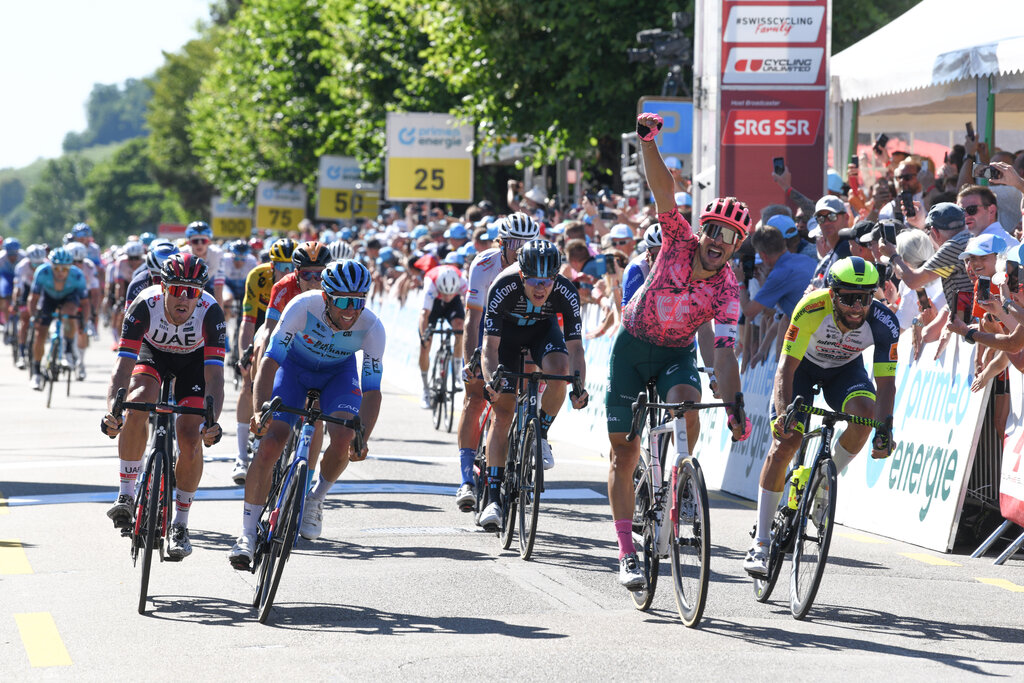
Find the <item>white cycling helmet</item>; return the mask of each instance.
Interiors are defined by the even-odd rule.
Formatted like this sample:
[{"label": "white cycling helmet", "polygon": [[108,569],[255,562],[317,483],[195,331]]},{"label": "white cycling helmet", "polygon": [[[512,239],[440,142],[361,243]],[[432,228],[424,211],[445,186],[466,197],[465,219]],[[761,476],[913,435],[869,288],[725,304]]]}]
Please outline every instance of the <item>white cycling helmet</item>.
[{"label": "white cycling helmet", "polygon": [[354,258],[354,251],[350,244],[341,240],[337,240],[330,243],[328,249],[331,257],[331,261],[341,261]]},{"label": "white cycling helmet", "polygon": [[537,239],[539,232],[539,226],[533,218],[522,212],[517,212],[508,216],[499,223],[498,232],[498,238],[531,240]]},{"label": "white cycling helmet", "polygon": [[660,224],[654,223],[647,228],[644,234],[644,242],[648,248],[659,247],[662,245],[662,232]]},{"label": "white cycling helmet", "polygon": [[130,241],[125,244],[123,248],[123,255],[129,258],[142,258],[145,253],[145,247],[140,241]]},{"label": "white cycling helmet", "polygon": [[26,255],[32,264],[37,265],[41,264],[46,260],[47,254],[46,246],[39,244],[33,244],[26,250]]},{"label": "white cycling helmet", "polygon": [[459,274],[452,268],[444,268],[438,276],[435,282],[436,287],[438,292],[443,295],[449,295],[458,293],[461,287],[462,280]]},{"label": "white cycling helmet", "polygon": [[71,242],[64,246],[64,248],[71,253],[73,261],[77,263],[82,262],[87,258],[87,251],[86,246],[78,242]]}]

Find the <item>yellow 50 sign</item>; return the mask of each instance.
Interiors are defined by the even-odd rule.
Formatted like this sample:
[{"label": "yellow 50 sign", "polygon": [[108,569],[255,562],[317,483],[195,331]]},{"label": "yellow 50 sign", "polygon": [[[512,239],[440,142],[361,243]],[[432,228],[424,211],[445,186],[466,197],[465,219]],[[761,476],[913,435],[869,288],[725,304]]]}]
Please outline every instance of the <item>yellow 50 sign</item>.
[{"label": "yellow 50 sign", "polygon": [[373,218],[378,214],[379,191],[374,190],[321,188],[319,193],[318,216],[322,218],[333,219]]}]

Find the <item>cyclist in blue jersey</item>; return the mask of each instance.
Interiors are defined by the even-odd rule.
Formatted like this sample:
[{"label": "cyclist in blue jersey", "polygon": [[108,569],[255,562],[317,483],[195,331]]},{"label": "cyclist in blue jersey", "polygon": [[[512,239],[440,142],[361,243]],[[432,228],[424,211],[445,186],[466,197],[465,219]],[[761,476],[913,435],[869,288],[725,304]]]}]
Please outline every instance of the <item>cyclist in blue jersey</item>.
[{"label": "cyclist in blue jersey", "polygon": [[643,239],[646,246],[646,251],[632,260],[624,271],[622,282],[622,299],[621,304],[624,308],[635,292],[639,289],[646,279],[661,249],[662,241],[661,225],[654,221],[646,228]]},{"label": "cyclist in blue jersey", "polygon": [[25,257],[25,253],[21,250],[20,242],[14,238],[3,239],[3,250],[0,254],[0,324],[5,323],[14,290],[15,272],[17,264]]},{"label": "cyclist in blue jersey", "polygon": [[[310,389],[320,389],[320,408],[325,414],[344,419],[359,415],[368,438],[377,420],[381,399],[382,360],[386,338],[383,323],[364,305],[372,281],[368,269],[356,260],[333,262],[322,272],[322,289],[299,294],[286,307],[257,370],[253,393],[254,413],[251,429],[263,439],[247,473],[241,534],[229,554],[230,563],[237,569],[247,569],[252,560],[259,517],[270,488],[272,468],[285,446],[296,417],[284,412],[275,413],[268,427],[260,428],[257,419],[265,402],[278,395],[288,407],[301,408]],[[315,486],[307,495],[300,533],[305,539],[316,539],[321,535],[324,497],[351,461],[364,459],[367,452],[349,454],[354,431],[341,425],[327,424],[330,443],[324,452]],[[309,471],[315,469],[318,452],[309,453]],[[357,366],[355,352],[362,350],[362,370]]]},{"label": "cyclist in blue jersey", "polygon": [[[34,274],[29,301],[29,310],[38,310],[35,316],[36,332],[32,348],[32,381],[34,389],[41,391],[44,386],[40,368],[49,326],[56,311],[71,316],[77,315],[80,304],[87,316],[89,309],[85,276],[80,269],[72,265],[72,255],[62,247],[50,253],[50,262],[39,266]],[[65,329],[65,353],[73,356],[73,342],[77,326],[76,318],[70,318]]]}]

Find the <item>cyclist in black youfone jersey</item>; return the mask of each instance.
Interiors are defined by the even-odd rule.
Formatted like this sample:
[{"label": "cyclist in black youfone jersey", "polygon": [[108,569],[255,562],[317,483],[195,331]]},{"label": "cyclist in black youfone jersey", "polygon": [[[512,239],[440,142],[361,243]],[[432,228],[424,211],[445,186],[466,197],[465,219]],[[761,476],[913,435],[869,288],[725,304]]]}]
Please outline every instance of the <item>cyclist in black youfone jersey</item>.
[{"label": "cyclist in black youfone jersey", "polygon": [[[480,516],[480,525],[487,530],[495,529],[503,516],[498,501],[507,453],[507,436],[515,411],[515,383],[504,379],[498,392],[488,386],[499,364],[510,369],[517,368],[522,348],[529,349],[531,361],[546,374],[567,375],[577,372],[585,382],[585,363],[578,292],[572,282],[558,273],[562,258],[553,243],[533,239],[520,249],[517,262],[502,272],[489,289],[485,316],[482,366],[487,394],[493,405],[493,420],[486,447],[491,502]],[[565,400],[566,385],[562,381],[548,384],[541,401],[540,418],[544,469],[550,469],[554,463],[546,433]],[[581,410],[588,402],[587,391],[571,396],[573,407]],[[558,314],[562,315],[562,330],[558,325]]]}]

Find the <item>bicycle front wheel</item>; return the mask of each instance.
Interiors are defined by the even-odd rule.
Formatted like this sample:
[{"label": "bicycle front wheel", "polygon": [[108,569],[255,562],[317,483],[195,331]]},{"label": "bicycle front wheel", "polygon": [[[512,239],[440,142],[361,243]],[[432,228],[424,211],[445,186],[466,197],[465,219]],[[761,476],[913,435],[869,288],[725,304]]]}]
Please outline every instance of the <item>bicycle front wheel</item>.
[{"label": "bicycle front wheel", "polygon": [[283,570],[292,548],[300,521],[306,480],[307,463],[298,461],[288,487],[284,502],[278,513],[276,527],[271,534],[271,545],[266,560],[273,558],[273,567],[267,567],[265,574],[264,589],[259,606],[258,619],[260,623],[266,623],[283,574]]},{"label": "bicycle front wheel", "polygon": [[803,619],[812,605],[820,585],[826,563],[834,523],[837,488],[837,470],[831,458],[824,458],[815,470],[802,498],[796,523],[791,580],[791,610],[795,619]]},{"label": "bicycle front wheel", "polygon": [[534,547],[539,509],[539,503],[543,486],[543,464],[539,420],[535,418],[528,424],[523,443],[520,445],[518,506],[519,524],[519,545],[521,559],[529,560]]},{"label": "bicycle front wheel", "polygon": [[46,368],[43,375],[45,381],[47,385],[47,396],[46,407],[50,409],[51,405],[54,385],[58,378],[59,369],[57,357],[58,357],[58,350],[56,346],[51,346],[51,350],[48,356]]},{"label": "bicycle front wheel", "polygon": [[478,514],[487,506],[488,481],[488,472],[486,452],[486,444],[489,431],[489,418],[481,429],[476,456],[474,462],[474,489],[476,504],[476,510]]},{"label": "bicycle front wheel", "polygon": [[447,378],[446,389],[448,405],[447,428],[447,432],[451,433],[454,422],[454,415],[456,407],[456,399],[457,395],[456,391],[457,383],[460,379],[455,371],[453,354],[449,354],[446,360],[447,374]]},{"label": "bicycle front wheel", "polygon": [[135,532],[133,536],[134,551],[142,553],[141,579],[138,606],[138,614],[144,614],[148,597],[148,588],[154,552],[161,524],[159,512],[164,459],[161,453],[150,454],[145,475],[145,480],[137,495]]},{"label": "bicycle front wheel", "polygon": [[442,354],[440,351],[435,355],[430,375],[428,396],[429,395],[430,406],[433,412],[434,424],[435,429],[439,430],[442,418],[442,411],[444,407],[444,403],[441,399],[441,393],[443,390],[443,381],[441,367]]},{"label": "bicycle front wheel", "polygon": [[681,620],[688,627],[695,627],[701,619],[707,596],[710,572],[710,517],[706,487],[699,464],[692,457],[684,460],[679,467],[675,491],[675,503],[673,512],[670,556],[677,609]]},{"label": "bicycle front wheel", "polygon": [[644,464],[650,460],[646,455],[641,458],[634,476],[635,501],[632,525],[632,533],[634,545],[639,545],[640,551],[641,566],[645,579],[645,587],[630,594],[637,610],[646,611],[652,604],[658,581],[660,560],[657,547],[657,533],[655,524],[656,504],[654,485],[651,468]]},{"label": "bicycle front wheel", "polygon": [[518,499],[518,486],[519,472],[516,457],[517,442],[516,435],[517,423],[515,419],[509,433],[507,451],[506,466],[500,496],[500,502],[503,515],[502,526],[499,532],[502,550],[510,549],[514,536],[516,513],[516,507]]}]

